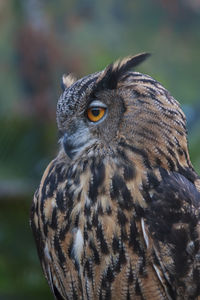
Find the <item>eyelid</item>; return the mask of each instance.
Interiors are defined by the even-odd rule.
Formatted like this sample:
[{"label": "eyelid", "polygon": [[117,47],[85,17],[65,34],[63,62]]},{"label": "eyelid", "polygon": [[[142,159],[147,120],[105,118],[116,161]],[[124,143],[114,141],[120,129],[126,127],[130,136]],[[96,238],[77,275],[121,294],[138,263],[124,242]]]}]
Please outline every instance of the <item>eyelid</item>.
[{"label": "eyelid", "polygon": [[97,107],[106,109],[107,107],[104,103],[98,100],[96,100],[92,101],[89,105],[88,108],[96,108]]}]

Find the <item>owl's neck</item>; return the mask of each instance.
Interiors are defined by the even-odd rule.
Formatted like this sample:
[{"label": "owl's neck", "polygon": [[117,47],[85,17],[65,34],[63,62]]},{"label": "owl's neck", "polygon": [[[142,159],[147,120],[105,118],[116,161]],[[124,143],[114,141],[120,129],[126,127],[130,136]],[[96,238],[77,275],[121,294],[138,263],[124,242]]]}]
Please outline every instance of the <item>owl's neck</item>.
[{"label": "owl's neck", "polygon": [[149,174],[153,174],[157,176],[158,180],[161,180],[160,172],[176,172],[182,175],[195,185],[198,190],[200,190],[200,178],[198,174],[194,170],[190,160],[187,145],[187,141],[182,140],[182,145],[178,145],[181,147],[172,147],[171,152],[169,147],[167,148],[164,144],[162,148],[158,146],[154,148],[150,147],[144,143],[142,148],[140,145],[133,146],[123,140],[120,144],[120,150],[121,156],[123,156],[126,161],[134,167],[136,173],[138,173],[141,182],[149,182]]},{"label": "owl's neck", "polygon": [[172,171],[178,172],[184,175],[185,171],[184,170],[190,169],[194,172],[189,156],[187,146],[187,140],[184,141],[183,146],[177,147],[174,146],[170,148],[170,147],[163,143],[161,145],[157,144],[153,146],[149,142],[144,139],[143,143],[134,143],[134,145],[129,141],[124,140],[126,139],[121,139],[118,150],[124,158],[132,163],[137,169],[142,171],[153,170],[157,168],[162,168],[168,171]]}]

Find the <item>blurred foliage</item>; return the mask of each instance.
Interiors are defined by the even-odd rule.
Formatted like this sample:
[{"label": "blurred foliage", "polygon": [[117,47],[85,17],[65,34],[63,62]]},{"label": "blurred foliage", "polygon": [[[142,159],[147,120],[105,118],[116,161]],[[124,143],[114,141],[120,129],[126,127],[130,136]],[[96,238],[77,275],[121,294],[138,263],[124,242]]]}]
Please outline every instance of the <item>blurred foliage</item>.
[{"label": "blurred foliage", "polygon": [[14,300],[29,299],[33,300],[38,299],[52,299],[49,289],[40,268],[36,254],[33,248],[33,241],[28,220],[30,206],[27,199],[18,198],[11,202],[7,197],[5,201],[1,201],[0,218],[1,222],[0,239],[1,248],[0,257],[0,299],[12,299]]},{"label": "blurred foliage", "polygon": [[191,158],[196,170],[200,172],[200,103],[199,98],[200,58],[199,54],[200,46],[200,0],[138,0],[134,1],[106,0],[99,1],[85,0],[61,0],[57,2],[52,0],[5,0],[0,2],[0,104],[0,253],[0,299],[53,299],[42,274],[29,226],[29,210],[33,193],[49,160],[53,158],[57,150],[56,109],[56,103],[60,93],[60,78],[63,73],[72,72],[80,76],[102,69],[107,64],[119,57],[140,52],[147,51],[153,54],[151,58],[140,67],[139,71],[147,73],[162,83],[181,103],[188,119],[189,142]]}]

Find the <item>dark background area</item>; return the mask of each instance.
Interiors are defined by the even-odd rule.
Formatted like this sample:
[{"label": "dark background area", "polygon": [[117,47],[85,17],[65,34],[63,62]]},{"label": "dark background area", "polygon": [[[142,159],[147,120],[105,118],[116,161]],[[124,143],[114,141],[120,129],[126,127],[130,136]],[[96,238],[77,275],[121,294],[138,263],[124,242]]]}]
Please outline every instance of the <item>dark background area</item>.
[{"label": "dark background area", "polygon": [[150,75],[162,83],[181,104],[188,120],[189,144],[191,159],[196,170],[200,173],[200,32],[200,0],[138,0],[134,1],[104,0],[100,1],[86,0],[63,0],[59,1],[49,0],[1,0],[0,5],[0,299],[10,300],[27,299],[53,299],[42,273],[29,225],[29,212],[33,194],[39,182],[46,165],[55,155],[58,147],[56,121],[55,116],[57,100],[61,92],[60,85],[62,73],[72,72],[79,77],[104,68],[107,64],[120,57],[145,51],[153,53],[150,59],[136,70]]}]

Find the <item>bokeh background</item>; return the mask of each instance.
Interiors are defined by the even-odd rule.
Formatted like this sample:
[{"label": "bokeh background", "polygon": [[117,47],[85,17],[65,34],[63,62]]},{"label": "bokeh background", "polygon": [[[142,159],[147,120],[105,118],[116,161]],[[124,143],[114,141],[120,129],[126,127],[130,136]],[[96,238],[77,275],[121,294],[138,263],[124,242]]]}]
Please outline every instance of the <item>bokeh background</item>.
[{"label": "bokeh background", "polygon": [[152,57],[137,69],[152,76],[163,84],[181,104],[187,116],[191,158],[196,170],[200,173],[200,0],[129,0],[125,1],[103,0],[99,1],[91,0],[59,0],[0,0],[0,299],[16,299],[53,299],[41,271],[29,225],[29,213],[32,197],[46,165],[54,156],[57,150],[57,133],[55,117],[56,102],[61,92],[60,87],[60,81],[63,73],[72,72],[80,76],[103,69],[107,64],[120,57],[145,51],[153,53]]}]

